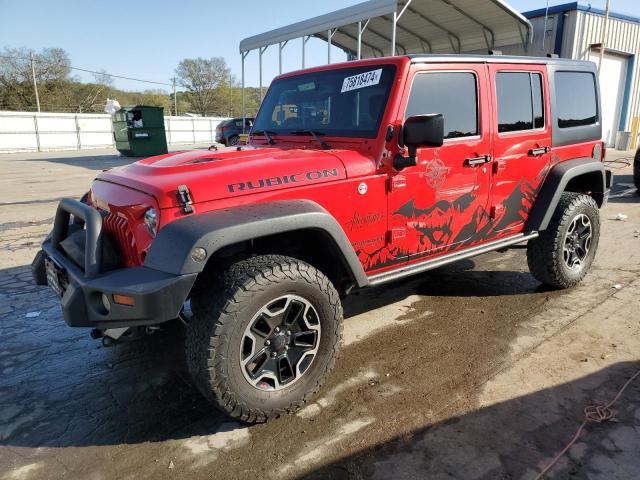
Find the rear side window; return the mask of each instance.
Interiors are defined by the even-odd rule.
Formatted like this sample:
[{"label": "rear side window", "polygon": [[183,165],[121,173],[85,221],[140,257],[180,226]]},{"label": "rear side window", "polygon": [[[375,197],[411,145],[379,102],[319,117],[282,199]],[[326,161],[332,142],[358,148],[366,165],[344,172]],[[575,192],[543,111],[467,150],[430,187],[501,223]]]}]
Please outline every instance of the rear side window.
[{"label": "rear side window", "polygon": [[449,73],[420,73],[415,76],[405,113],[405,119],[414,115],[437,113],[443,114],[444,122],[445,138],[454,138],[478,135],[478,102],[476,77],[473,73],[461,72],[453,72]]},{"label": "rear side window", "polygon": [[542,128],[544,124],[544,116],[542,82],[542,75],[538,73],[520,72],[497,72],[496,77],[496,86],[498,117],[498,129],[499,133],[527,130],[531,130],[535,128]]},{"label": "rear side window", "polygon": [[565,128],[595,124],[598,118],[596,94],[595,78],[593,74],[589,72],[576,72],[560,71],[555,73],[556,105],[556,112],[558,120],[558,127]]}]

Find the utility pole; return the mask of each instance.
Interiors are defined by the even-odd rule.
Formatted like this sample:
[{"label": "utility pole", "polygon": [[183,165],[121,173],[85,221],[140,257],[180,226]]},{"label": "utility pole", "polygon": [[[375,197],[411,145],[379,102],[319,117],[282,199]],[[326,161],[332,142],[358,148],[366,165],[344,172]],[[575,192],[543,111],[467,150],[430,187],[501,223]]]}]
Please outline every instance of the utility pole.
[{"label": "utility pole", "polygon": [[233,99],[232,80],[232,75],[230,71],[229,73],[229,116],[232,117],[233,115]]},{"label": "utility pole", "polygon": [[176,79],[174,76],[172,80],[173,86],[174,106],[174,115],[178,117],[177,104],[176,83]]},{"label": "utility pole", "polygon": [[606,0],[605,17],[603,26],[602,31],[602,35],[600,45],[600,53],[598,67],[598,72],[600,72],[603,60],[605,48],[606,38],[608,26],[608,22],[610,9],[610,0]]},{"label": "utility pole", "polygon": [[40,113],[41,109],[40,108],[40,104],[38,91],[36,77],[35,72],[35,68],[33,54],[32,52],[30,55],[31,68],[32,72],[32,76],[34,88],[36,103],[37,108],[37,112]]}]

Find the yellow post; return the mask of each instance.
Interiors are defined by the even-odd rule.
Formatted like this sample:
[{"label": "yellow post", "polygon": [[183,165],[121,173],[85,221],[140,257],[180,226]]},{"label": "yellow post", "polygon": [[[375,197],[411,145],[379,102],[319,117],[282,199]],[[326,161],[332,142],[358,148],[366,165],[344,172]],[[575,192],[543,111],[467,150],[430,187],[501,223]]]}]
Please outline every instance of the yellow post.
[{"label": "yellow post", "polygon": [[631,142],[630,147],[632,151],[636,148],[638,133],[639,123],[639,119],[640,117],[636,116],[635,116],[632,121],[631,138]]}]

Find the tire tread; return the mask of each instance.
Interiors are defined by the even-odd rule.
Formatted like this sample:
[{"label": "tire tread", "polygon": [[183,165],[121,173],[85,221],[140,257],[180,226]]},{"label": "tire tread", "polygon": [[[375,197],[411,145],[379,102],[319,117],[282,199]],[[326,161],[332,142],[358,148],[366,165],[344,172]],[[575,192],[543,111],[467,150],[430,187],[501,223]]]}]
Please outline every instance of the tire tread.
[{"label": "tire tread", "polygon": [[[570,278],[565,275],[562,264],[562,251],[561,244],[564,234],[564,226],[575,215],[575,210],[586,204],[596,212],[595,218],[598,224],[593,226],[599,231],[599,222],[598,207],[595,201],[591,196],[574,192],[563,192],[557,206],[546,230],[541,232],[538,238],[529,241],[527,248],[527,262],[530,271],[537,280],[544,284],[559,288],[568,288],[577,284],[586,274],[588,268],[583,269],[579,278]],[[593,248],[597,248],[597,241],[593,244]]]},{"label": "tire tread", "polygon": [[[192,302],[194,315],[189,324],[186,337],[186,353],[187,363],[197,388],[205,397],[234,418],[250,423],[261,423],[295,411],[308,401],[321,387],[333,367],[342,336],[342,308],[338,293],[326,276],[312,266],[294,258],[281,255],[264,255],[246,258],[231,264],[215,273],[210,284],[200,295],[206,296],[206,300],[197,298]],[[265,290],[271,282],[286,279],[297,281],[305,281],[319,288],[327,298],[334,313],[335,341],[332,347],[334,353],[316,382],[301,399],[284,408],[274,409],[250,407],[237,398],[229,387],[228,380],[223,374],[222,363],[228,361],[215,353],[226,340],[226,333],[235,319],[233,314],[238,311],[245,302],[249,302],[257,293]]]}]

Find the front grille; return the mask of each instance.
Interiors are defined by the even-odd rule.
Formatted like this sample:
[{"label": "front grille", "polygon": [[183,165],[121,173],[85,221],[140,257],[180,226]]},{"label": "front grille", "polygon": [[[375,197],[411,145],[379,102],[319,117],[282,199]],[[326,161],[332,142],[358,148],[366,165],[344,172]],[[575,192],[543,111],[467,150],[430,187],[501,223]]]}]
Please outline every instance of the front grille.
[{"label": "front grille", "polygon": [[108,213],[103,219],[103,228],[109,238],[119,249],[125,264],[129,267],[138,266],[143,264],[137,250],[135,239],[126,219],[113,213]]}]

